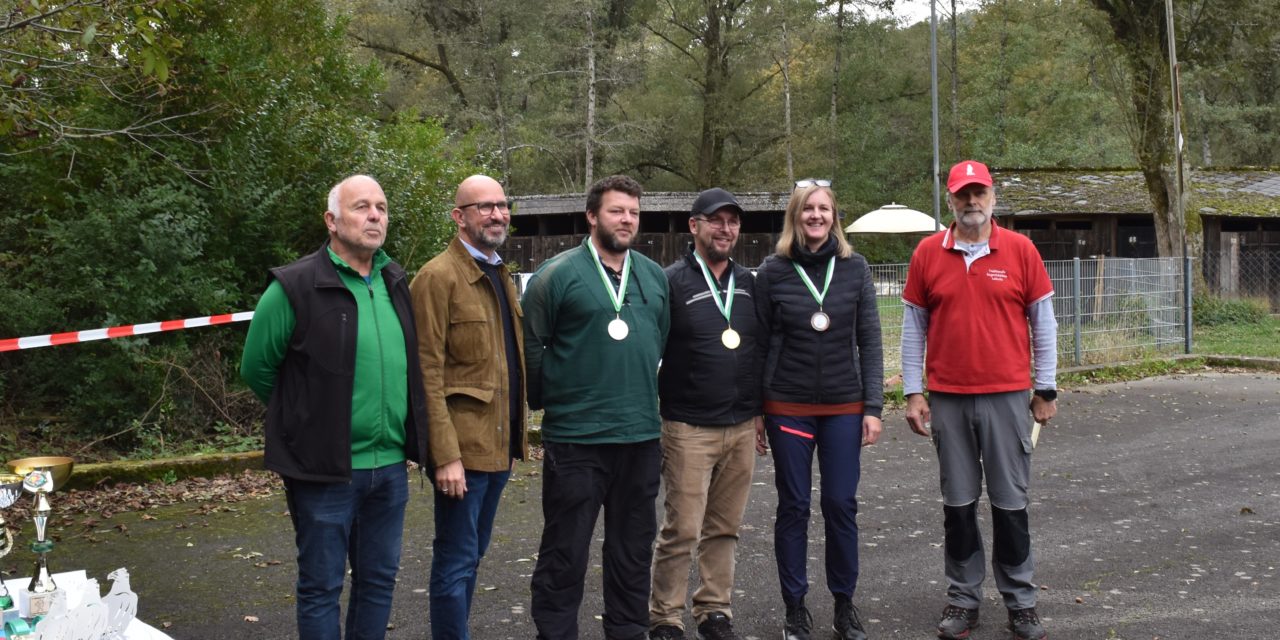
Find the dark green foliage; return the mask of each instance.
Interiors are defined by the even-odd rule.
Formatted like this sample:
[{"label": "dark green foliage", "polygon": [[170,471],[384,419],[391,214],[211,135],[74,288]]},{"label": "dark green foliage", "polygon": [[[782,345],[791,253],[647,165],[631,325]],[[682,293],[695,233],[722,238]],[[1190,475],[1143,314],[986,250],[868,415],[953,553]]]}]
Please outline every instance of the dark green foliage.
[{"label": "dark green foliage", "polygon": [[[468,150],[449,139],[438,123],[404,116],[386,123],[378,118],[379,68],[352,60],[343,20],[332,20],[319,0],[258,0],[236,3],[195,3],[163,24],[164,35],[178,44],[168,62],[168,78],[145,100],[112,100],[93,82],[56,96],[59,110],[75,110],[79,122],[118,133],[88,138],[55,138],[45,135],[0,137],[0,189],[6,196],[6,215],[0,217],[0,261],[7,283],[0,291],[0,337],[12,337],[250,310],[264,287],[267,269],[315,249],[327,236],[322,220],[328,188],[347,174],[367,173],[382,181],[392,207],[389,252],[412,271],[442,247],[451,229],[447,214],[454,184],[473,171]],[[244,328],[242,324],[10,353],[0,357],[0,419],[15,439],[0,442],[5,452],[60,454],[73,443],[104,439],[111,449],[153,454],[195,450],[204,439],[238,443],[253,437],[261,406],[238,382],[238,363]],[[140,118],[168,118],[164,135],[143,136],[120,133]]]},{"label": "dark green foliage", "polygon": [[1234,324],[1258,324],[1267,319],[1269,312],[1269,305],[1265,300],[1221,298],[1203,294],[1193,297],[1193,323],[1197,326],[1208,326]]}]

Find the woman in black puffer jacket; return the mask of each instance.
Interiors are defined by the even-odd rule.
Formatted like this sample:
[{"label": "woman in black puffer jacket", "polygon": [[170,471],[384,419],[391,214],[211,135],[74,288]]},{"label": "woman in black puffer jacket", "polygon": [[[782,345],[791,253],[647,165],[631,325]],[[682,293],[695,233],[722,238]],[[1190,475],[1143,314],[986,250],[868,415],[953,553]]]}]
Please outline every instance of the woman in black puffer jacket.
[{"label": "woman in black puffer jacket", "polygon": [[880,433],[883,398],[883,355],[875,291],[867,261],[850,247],[837,224],[835,197],[827,181],[800,180],[787,205],[783,230],[774,255],[765,260],[757,272],[757,309],[770,339],[763,379],[765,430],[775,460],[778,503],[775,525],[775,553],[786,612],[784,638],[807,640],[813,622],[803,602],[808,589],[806,566],[813,456],[816,450],[821,478],[820,503],[826,526],[826,583],[835,600],[833,626],[839,638],[860,640],[866,637],[852,600],[859,572],[856,492],[860,476],[860,447],[876,443]]}]

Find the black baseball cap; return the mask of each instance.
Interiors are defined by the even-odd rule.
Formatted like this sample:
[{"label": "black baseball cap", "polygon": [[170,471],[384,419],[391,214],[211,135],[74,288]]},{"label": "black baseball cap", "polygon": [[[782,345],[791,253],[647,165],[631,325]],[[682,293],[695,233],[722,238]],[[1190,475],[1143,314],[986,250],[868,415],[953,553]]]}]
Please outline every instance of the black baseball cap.
[{"label": "black baseball cap", "polygon": [[744,213],[742,208],[732,193],[720,188],[711,188],[700,193],[692,204],[692,215],[710,215],[725,207],[731,207],[739,214]]}]

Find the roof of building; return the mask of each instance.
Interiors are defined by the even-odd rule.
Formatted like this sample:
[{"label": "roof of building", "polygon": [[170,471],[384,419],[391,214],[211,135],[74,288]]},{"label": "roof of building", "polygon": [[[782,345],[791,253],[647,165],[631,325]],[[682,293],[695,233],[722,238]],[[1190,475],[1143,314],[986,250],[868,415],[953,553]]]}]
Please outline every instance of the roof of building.
[{"label": "roof of building", "polygon": [[[1151,206],[1142,174],[1135,170],[999,170],[993,172],[998,194],[997,215],[1030,216],[1060,214],[1150,214]],[[1239,170],[1194,170],[1187,173],[1188,206],[1203,215],[1250,217],[1280,217],[1280,169],[1243,169]]]},{"label": "roof of building", "polygon": [[[513,215],[541,215],[575,213],[585,212],[585,194],[559,194],[557,195],[537,195],[517,197]],[[645,213],[688,213],[698,192],[645,192],[641,198],[641,210]],[[734,194],[745,212],[776,212],[784,209],[791,192],[780,193],[758,192],[743,192]]]},{"label": "roof of building", "polygon": [[[993,170],[998,196],[996,214],[1020,216],[1114,214],[1149,215],[1152,207],[1142,174],[1138,170],[1039,169]],[[1280,169],[1254,169],[1220,170],[1191,170],[1187,175],[1190,209],[1204,215],[1247,217],[1280,217]],[[518,197],[513,216],[570,214],[584,212],[585,194],[557,194]],[[697,192],[647,192],[642,195],[642,213],[688,213]],[[734,194],[746,212],[781,212],[785,207],[791,192],[742,192]]]}]

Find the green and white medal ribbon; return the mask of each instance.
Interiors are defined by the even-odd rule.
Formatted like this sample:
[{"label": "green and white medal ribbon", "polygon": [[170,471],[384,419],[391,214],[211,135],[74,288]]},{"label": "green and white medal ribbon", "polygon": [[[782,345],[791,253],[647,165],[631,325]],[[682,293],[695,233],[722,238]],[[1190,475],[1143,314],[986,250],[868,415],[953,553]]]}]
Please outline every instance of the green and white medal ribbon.
[{"label": "green and white medal ribbon", "polygon": [[707,265],[698,253],[694,250],[694,256],[701,269],[710,291],[713,300],[729,326],[721,335],[722,344],[729,349],[736,349],[740,345],[741,339],[738,333],[731,327],[731,314],[735,292],[735,276],[731,265],[729,266],[730,272],[725,300],[721,301],[714,278]]},{"label": "green and white medal ribbon", "polygon": [[630,269],[630,249],[625,253],[619,286],[616,291],[604,269],[592,239],[588,238],[586,243],[594,260],[595,266],[615,311],[615,319],[609,322],[607,329],[609,336],[615,340],[621,341],[626,338],[629,333],[629,327],[620,317],[620,312],[628,284]]},{"label": "green and white medal ribbon", "polygon": [[812,297],[818,304],[819,310],[812,315],[810,321],[811,326],[815,331],[822,332],[827,330],[830,326],[830,318],[823,310],[823,302],[828,291],[834,274],[835,256],[831,256],[828,263],[823,289],[820,293],[802,267],[796,261],[792,262],[794,268],[810,292]]}]

